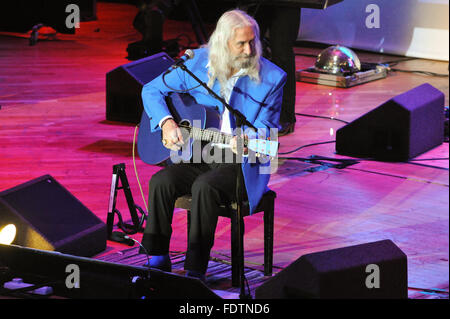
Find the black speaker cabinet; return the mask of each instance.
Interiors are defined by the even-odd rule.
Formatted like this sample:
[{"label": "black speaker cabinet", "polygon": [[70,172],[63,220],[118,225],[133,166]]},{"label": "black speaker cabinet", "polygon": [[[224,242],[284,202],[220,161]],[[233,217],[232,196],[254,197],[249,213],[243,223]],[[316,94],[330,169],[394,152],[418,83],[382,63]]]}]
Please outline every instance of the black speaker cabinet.
[{"label": "black speaker cabinet", "polygon": [[343,155],[370,158],[389,161],[407,161],[443,143],[444,139],[444,109],[445,97],[443,93],[429,84],[424,84],[393,98],[345,126],[336,131],[336,153]]},{"label": "black speaker cabinet", "polygon": [[171,66],[174,62],[172,58],[165,53],[163,52],[126,64],[114,69],[106,74],[106,120],[134,123],[139,123],[142,115],[143,107],[141,93],[143,86],[161,74]]},{"label": "black speaker cabinet", "polygon": [[341,248],[304,255],[263,284],[255,290],[255,297],[259,299],[298,298],[339,299],[407,299],[407,257],[390,239],[375,242]]},{"label": "black speaker cabinet", "polygon": [[53,251],[87,257],[92,256],[106,249],[106,225],[66,189],[49,175],[45,175],[2,192],[0,192],[0,228],[8,224],[15,224],[17,231],[16,237],[13,243],[21,246]]}]

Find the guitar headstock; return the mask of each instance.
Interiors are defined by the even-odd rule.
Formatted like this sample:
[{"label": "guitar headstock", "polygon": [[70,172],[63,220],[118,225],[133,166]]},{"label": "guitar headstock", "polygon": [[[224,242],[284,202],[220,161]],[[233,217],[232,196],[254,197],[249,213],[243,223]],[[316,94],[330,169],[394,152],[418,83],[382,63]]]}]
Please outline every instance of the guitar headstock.
[{"label": "guitar headstock", "polygon": [[247,146],[248,148],[258,154],[266,155],[272,157],[276,157],[276,156],[278,152],[279,143],[280,142],[261,139],[250,139]]}]

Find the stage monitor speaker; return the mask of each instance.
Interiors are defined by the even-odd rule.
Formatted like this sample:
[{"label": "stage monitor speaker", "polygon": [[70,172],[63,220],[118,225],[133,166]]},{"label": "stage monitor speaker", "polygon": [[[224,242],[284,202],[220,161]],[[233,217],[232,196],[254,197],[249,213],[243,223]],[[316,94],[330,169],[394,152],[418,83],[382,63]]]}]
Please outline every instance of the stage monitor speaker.
[{"label": "stage monitor speaker", "polygon": [[15,224],[17,231],[13,244],[22,246],[53,251],[81,256],[90,257],[106,249],[106,240],[107,236],[106,225],[95,215],[50,175],[45,175],[4,191],[0,192],[0,228],[8,224]]},{"label": "stage monitor speaker", "polygon": [[53,288],[54,296],[78,299],[108,299],[112,298],[129,299],[139,299],[143,297],[150,299],[220,299],[220,297],[207,287],[204,283],[197,279],[140,266],[135,266],[64,254],[13,245],[0,245],[0,266],[3,271],[8,273],[10,278],[22,278],[25,282],[40,285],[44,284]]},{"label": "stage monitor speaker", "polygon": [[443,143],[444,139],[444,107],[445,97],[443,93],[429,84],[424,84],[395,97],[336,131],[336,153],[343,155],[368,158],[389,161],[407,161]]},{"label": "stage monitor speaker", "polygon": [[407,299],[407,257],[390,239],[375,242],[341,248],[304,255],[263,284],[255,290],[255,297],[259,299],[298,298],[331,299]]},{"label": "stage monitor speaker", "polygon": [[106,74],[106,120],[134,123],[139,123],[142,115],[143,107],[141,92],[144,85],[158,76],[167,69],[174,63],[173,59],[164,52],[163,52],[126,64],[114,69]]}]

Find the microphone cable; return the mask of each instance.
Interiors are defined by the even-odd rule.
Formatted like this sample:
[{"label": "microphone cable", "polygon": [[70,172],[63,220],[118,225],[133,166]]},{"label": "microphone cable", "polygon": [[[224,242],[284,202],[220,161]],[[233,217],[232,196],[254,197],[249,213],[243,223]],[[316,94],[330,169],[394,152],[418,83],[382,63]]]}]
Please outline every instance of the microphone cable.
[{"label": "microphone cable", "polygon": [[142,248],[146,255],[147,260],[147,264],[150,268],[150,258],[148,252],[144,246],[138,241],[131,237],[127,235],[126,236],[125,234],[124,239],[129,240],[130,240],[136,243]]}]

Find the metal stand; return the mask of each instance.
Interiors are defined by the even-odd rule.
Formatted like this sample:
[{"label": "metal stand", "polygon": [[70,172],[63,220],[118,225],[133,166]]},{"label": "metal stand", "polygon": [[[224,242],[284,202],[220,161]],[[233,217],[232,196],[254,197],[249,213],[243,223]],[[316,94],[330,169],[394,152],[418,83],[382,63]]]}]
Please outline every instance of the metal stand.
[{"label": "metal stand", "polygon": [[207,43],[207,35],[198,7],[196,0],[187,0],[189,1],[184,1],[185,8],[189,16],[192,26],[193,30],[196,35],[198,44],[202,45]]},{"label": "metal stand", "polygon": [[[246,118],[243,114],[229,105],[223,98],[219,96],[186,67],[182,62],[178,67],[179,67],[193,78],[215,98],[223,104],[236,119],[237,133],[237,157],[242,156],[243,148],[242,126],[244,125],[257,132],[257,129]],[[237,229],[239,241],[238,246],[238,252],[239,260],[243,261],[244,252],[243,251],[243,235],[242,230],[243,222],[243,218],[241,210],[243,201],[242,196],[241,184],[243,179],[241,165],[237,165],[238,173],[236,182],[237,188],[236,192],[237,198]],[[240,299],[249,299],[251,296],[245,293],[245,280],[243,263],[239,264],[240,274]]]},{"label": "metal stand", "polygon": [[[115,241],[120,243],[124,243],[130,246],[134,246],[134,241],[130,239],[125,239],[124,235],[134,234],[138,232],[143,232],[144,229],[142,225],[147,218],[146,214],[142,209],[142,208],[135,204],[133,199],[127,178],[125,171],[125,163],[121,163],[113,166],[113,172],[107,220],[107,235],[109,240]],[[132,224],[128,224],[123,221],[122,216],[118,209],[116,207],[117,192],[123,188],[132,221]],[[117,214],[119,220],[117,226],[123,231],[121,232],[117,231],[113,232],[114,220],[114,215]],[[136,209],[142,215],[139,219]],[[122,186],[119,186],[119,179]]]},{"label": "metal stand", "polygon": [[38,25],[33,26],[31,34],[30,33],[29,44],[30,46],[34,46],[37,43],[38,39],[39,29],[41,29],[44,25],[42,23],[36,24]]},{"label": "metal stand", "polygon": [[[236,214],[237,230],[238,236],[237,234],[238,242],[237,244],[238,248],[238,254],[239,267],[238,265],[239,273],[240,292],[239,299],[251,299],[251,295],[247,294],[245,290],[244,249],[244,224],[242,211],[243,195],[242,184],[243,178],[242,165],[236,165],[237,172],[236,185],[236,191],[237,209]],[[236,136],[237,154],[236,158],[242,158],[243,152],[243,141],[242,122],[242,118],[238,116],[235,116],[236,126]]]}]

